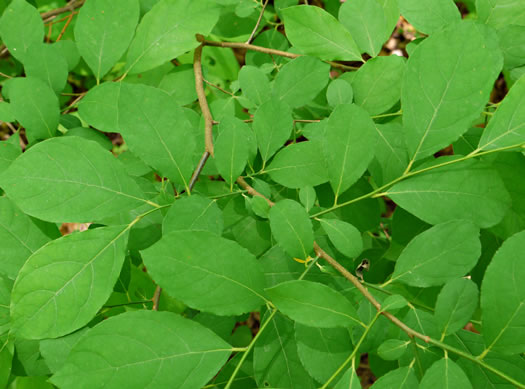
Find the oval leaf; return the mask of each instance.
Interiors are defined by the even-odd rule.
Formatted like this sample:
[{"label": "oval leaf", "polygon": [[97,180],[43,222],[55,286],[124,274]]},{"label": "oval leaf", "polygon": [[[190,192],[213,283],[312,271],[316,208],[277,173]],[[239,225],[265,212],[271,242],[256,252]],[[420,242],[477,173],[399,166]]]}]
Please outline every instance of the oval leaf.
[{"label": "oval leaf", "polygon": [[352,224],[336,219],[320,219],[321,224],[328,235],[329,239],[336,248],[338,250],[346,256],[352,258],[357,257],[363,249],[363,243],[361,234]]},{"label": "oval leaf", "polygon": [[453,387],[458,388],[472,389],[472,385],[465,373],[458,365],[449,358],[443,358],[433,364],[425,373],[421,381],[419,388],[422,389],[449,388]]},{"label": "oval leaf", "polygon": [[209,231],[221,236],[223,229],[223,215],[216,202],[204,197],[197,195],[193,195],[176,200],[172,205],[165,216],[162,223],[163,235],[173,231],[190,230],[198,230]]}]

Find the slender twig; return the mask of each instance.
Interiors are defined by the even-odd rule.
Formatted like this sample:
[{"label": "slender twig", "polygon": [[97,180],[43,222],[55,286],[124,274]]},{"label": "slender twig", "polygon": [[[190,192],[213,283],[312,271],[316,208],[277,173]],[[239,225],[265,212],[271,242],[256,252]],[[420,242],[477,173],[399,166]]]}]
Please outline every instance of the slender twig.
[{"label": "slender twig", "polygon": [[70,112],[79,101],[85,96],[87,92],[83,92],[85,93],[80,94],[77,98],[73,100],[73,102],[66,107],[63,111],[62,114],[66,114]]},{"label": "slender twig", "polygon": [[194,186],[197,181],[199,176],[203,169],[210,155],[208,151],[204,151],[204,152],[197,166],[190,179],[189,186],[190,191],[192,190]]},{"label": "slender twig", "polygon": [[214,156],[213,147],[213,136],[212,132],[213,124],[213,118],[207,102],[204,90],[203,82],[202,65],[202,55],[203,45],[199,45],[195,50],[194,55],[194,68],[195,82],[196,90],[200,107],[205,121],[205,149],[212,157]]},{"label": "slender twig", "polygon": [[[205,46],[210,46],[226,48],[235,48],[256,51],[267,54],[271,55],[275,55],[282,56],[287,58],[294,59],[304,55],[300,54],[297,54],[255,45],[241,42],[221,42],[205,40],[203,36],[197,34],[197,39]],[[345,70],[354,70],[358,69],[358,67],[341,64],[337,62],[329,61],[324,61],[333,67],[338,68]]]},{"label": "slender twig", "polygon": [[56,42],[60,41],[68,27],[74,15],[75,14],[71,13],[68,18],[65,24],[56,40]]},{"label": "slender twig", "polygon": [[152,310],[157,311],[158,311],[159,307],[159,303],[162,290],[162,289],[158,284],[155,290],[154,295],[152,299],[153,305]]},{"label": "slender twig", "polygon": [[47,22],[53,18],[61,14],[70,11],[70,12],[80,7],[84,4],[85,0],[73,0],[68,3],[68,4],[64,6],[41,14],[42,19],[46,22]]},{"label": "slender twig", "polygon": [[219,90],[224,93],[229,95],[233,97],[235,97],[236,96],[232,93],[224,89],[217,85],[212,83],[205,79],[202,80],[206,83],[206,84],[211,86]]},{"label": "slender twig", "polygon": [[247,193],[251,195],[251,196],[255,196],[263,198],[267,202],[270,207],[276,204],[257,191],[252,187],[241,177],[237,178],[237,182],[241,187],[247,191]]},{"label": "slender twig", "polygon": [[6,74],[2,72],[0,72],[0,76],[2,76],[9,79],[12,78],[13,78],[13,77]]},{"label": "slender twig", "polygon": [[265,0],[260,13],[258,19],[254,28],[248,39],[245,43],[248,44],[250,44],[254,37],[256,33],[261,21],[266,7],[268,2],[268,0]]}]

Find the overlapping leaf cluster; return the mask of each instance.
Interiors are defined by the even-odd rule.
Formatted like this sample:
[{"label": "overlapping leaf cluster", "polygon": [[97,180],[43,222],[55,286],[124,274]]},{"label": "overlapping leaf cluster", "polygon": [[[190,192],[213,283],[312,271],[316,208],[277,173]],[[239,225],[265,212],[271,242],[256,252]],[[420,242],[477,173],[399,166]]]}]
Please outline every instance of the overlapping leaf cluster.
[{"label": "overlapping leaf cluster", "polygon": [[[525,3],[505,0],[466,1],[469,11],[463,18],[452,0],[324,0],[323,8],[292,0],[75,0],[60,12],[44,13],[65,2],[13,0],[1,6],[0,36],[9,54],[0,64],[3,76],[0,120],[22,128],[0,143],[0,387],[63,388],[198,388],[203,387],[360,388],[356,372],[360,355],[367,353],[376,388],[525,388],[525,205],[525,76]],[[407,59],[382,50],[401,15],[418,30],[418,38],[406,46]],[[90,223],[89,229],[61,237],[58,228],[63,223]],[[505,81],[509,91],[501,102],[492,91],[497,79]],[[116,148],[103,133],[119,133],[125,144]]]}]

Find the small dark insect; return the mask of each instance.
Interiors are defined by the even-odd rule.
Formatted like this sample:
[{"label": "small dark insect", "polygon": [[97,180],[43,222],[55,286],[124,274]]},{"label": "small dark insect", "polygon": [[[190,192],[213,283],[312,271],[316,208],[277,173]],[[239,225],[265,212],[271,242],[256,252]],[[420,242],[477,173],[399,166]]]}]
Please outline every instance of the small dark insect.
[{"label": "small dark insect", "polygon": [[361,262],[357,267],[355,271],[357,276],[362,280],[360,281],[364,281],[363,276],[363,270],[369,271],[370,263],[368,259],[364,258]]}]

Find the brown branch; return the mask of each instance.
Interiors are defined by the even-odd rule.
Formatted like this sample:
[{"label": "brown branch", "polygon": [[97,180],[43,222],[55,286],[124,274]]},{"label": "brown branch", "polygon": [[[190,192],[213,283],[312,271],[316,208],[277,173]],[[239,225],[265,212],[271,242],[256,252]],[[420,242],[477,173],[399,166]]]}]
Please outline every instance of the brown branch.
[{"label": "brown branch", "polygon": [[60,41],[68,27],[69,26],[72,19],[74,15],[72,12],[67,19],[67,20],[58,37],[57,36],[56,42]]},{"label": "brown branch", "polygon": [[255,26],[250,36],[246,42],[248,44],[250,44],[256,33],[261,21],[266,7],[268,3],[268,0],[265,0],[264,4],[263,5],[257,21]]},{"label": "brown branch", "polygon": [[204,90],[203,82],[202,65],[202,53],[203,45],[201,45],[195,49],[194,56],[194,65],[195,85],[199,103],[205,122],[205,151],[209,153],[212,157],[214,156],[213,147],[213,137],[212,133],[213,123],[213,118],[207,102]]},{"label": "brown branch", "polygon": [[50,11],[41,14],[42,19],[46,22],[50,21],[53,18],[61,14],[69,11],[71,12],[80,7],[84,4],[85,0],[73,0],[64,6],[60,8],[54,9]]},{"label": "brown branch", "polygon": [[247,193],[253,196],[255,196],[263,198],[267,202],[270,207],[276,204],[257,191],[251,186],[241,177],[239,177],[236,181],[239,185],[240,186],[247,191]]},{"label": "brown branch", "polygon": [[162,289],[158,284],[155,290],[154,295],[152,299],[153,305],[152,309],[156,311],[158,311],[159,307],[159,303],[162,290]]},{"label": "brown branch", "polygon": [[193,188],[207,161],[210,155],[209,152],[205,151],[204,152],[199,162],[197,167],[193,173],[190,179],[189,185],[188,186],[190,191],[190,193]]}]

